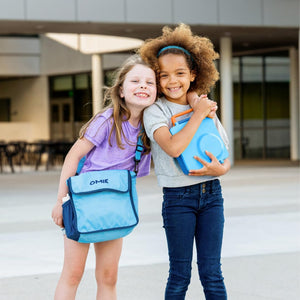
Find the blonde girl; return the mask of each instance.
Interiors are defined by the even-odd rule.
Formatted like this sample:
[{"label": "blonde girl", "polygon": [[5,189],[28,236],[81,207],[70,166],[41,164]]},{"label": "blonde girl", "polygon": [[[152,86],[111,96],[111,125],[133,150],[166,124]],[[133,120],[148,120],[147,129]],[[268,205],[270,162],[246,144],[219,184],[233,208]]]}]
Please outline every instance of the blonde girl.
[{"label": "blonde girl", "polygon": [[[69,177],[75,175],[78,164],[82,157],[87,156],[81,172],[85,172],[97,170],[119,169],[134,170],[134,158],[138,135],[141,131],[143,110],[154,102],[156,98],[156,84],[155,73],[141,60],[139,56],[135,55],[125,62],[118,72],[114,85],[106,92],[106,100],[111,100],[110,106],[92,118],[81,130],[80,137],[70,150],[66,157],[62,168],[59,185],[57,201],[52,211],[52,219],[58,226],[63,227],[62,208],[62,199],[68,192],[66,181]],[[95,274],[97,285],[97,294],[96,299],[107,300],[117,299],[116,284],[117,280],[118,266],[122,248],[122,238],[94,244],[96,260]],[[55,293],[55,300],[68,300],[75,299],[77,289],[82,277],[90,245],[76,242],[64,236],[64,260],[63,269]],[[146,136],[143,132],[144,149],[139,168],[138,177],[148,175],[150,168],[150,147]]]}]

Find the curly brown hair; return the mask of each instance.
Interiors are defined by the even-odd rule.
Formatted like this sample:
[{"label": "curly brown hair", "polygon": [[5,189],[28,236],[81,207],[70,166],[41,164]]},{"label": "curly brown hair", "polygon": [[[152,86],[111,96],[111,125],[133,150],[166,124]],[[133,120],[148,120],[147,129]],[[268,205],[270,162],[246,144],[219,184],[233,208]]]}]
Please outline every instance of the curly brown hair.
[{"label": "curly brown hair", "polygon": [[[200,94],[208,93],[215,83],[219,78],[219,74],[213,61],[219,58],[218,53],[214,51],[214,47],[209,38],[197,36],[193,34],[189,26],[185,24],[180,24],[175,28],[173,29],[168,26],[163,27],[161,36],[153,39],[147,39],[139,49],[138,52],[142,59],[152,67],[157,76],[157,82],[159,82],[159,76],[158,53],[163,48],[171,45],[181,47],[188,51],[191,54],[189,55],[184,51],[177,48],[169,48],[161,52],[159,56],[165,55],[170,53],[183,55],[186,59],[191,72],[194,72],[196,76],[195,80],[191,83],[189,91],[195,91]],[[160,91],[159,92],[159,96],[161,96]]]}]

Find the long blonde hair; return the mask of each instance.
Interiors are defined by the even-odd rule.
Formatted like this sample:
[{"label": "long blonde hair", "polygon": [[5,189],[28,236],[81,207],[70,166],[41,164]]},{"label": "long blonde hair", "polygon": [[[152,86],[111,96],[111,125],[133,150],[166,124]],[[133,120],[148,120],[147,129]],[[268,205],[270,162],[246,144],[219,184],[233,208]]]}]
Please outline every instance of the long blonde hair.
[{"label": "long blonde hair", "polygon": [[[117,144],[119,148],[124,149],[124,146],[122,142],[122,135],[128,145],[130,143],[124,134],[122,127],[122,123],[125,121],[128,121],[131,115],[130,110],[127,108],[126,103],[123,98],[120,97],[120,89],[123,85],[125,78],[127,74],[134,66],[139,65],[149,66],[141,59],[139,55],[131,55],[118,70],[114,83],[111,87],[106,90],[104,97],[104,103],[108,103],[105,107],[88,121],[81,129],[79,133],[79,138],[83,138],[84,134],[91,123],[97,116],[105,111],[110,108],[112,108],[113,112],[111,116],[107,121],[112,122],[112,126],[109,135],[108,141],[110,146],[112,145],[111,142],[112,135],[114,134]],[[144,154],[150,153],[150,142],[144,130],[143,125],[143,121],[141,118],[141,132],[144,149]]]}]

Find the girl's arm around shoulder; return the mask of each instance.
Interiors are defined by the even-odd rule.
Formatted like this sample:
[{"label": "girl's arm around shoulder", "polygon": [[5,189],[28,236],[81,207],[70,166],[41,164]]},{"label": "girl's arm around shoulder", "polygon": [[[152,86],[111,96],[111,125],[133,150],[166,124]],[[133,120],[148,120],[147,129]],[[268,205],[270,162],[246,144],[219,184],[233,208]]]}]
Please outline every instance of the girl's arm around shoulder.
[{"label": "girl's arm around shoulder", "polygon": [[214,101],[208,100],[199,101],[193,108],[194,112],[184,128],[174,135],[169,132],[169,128],[165,126],[160,127],[154,132],[153,136],[155,140],[159,145],[169,156],[173,157],[177,157],[184,151],[191,141],[203,119],[209,114],[211,110],[216,104]]},{"label": "girl's arm around shoulder", "polygon": [[190,170],[189,175],[192,176],[205,176],[203,175],[210,176],[221,176],[227,173],[229,170],[231,166],[230,162],[228,158],[224,160],[225,161],[221,164],[215,156],[211,153],[207,151],[206,150],[206,154],[210,157],[211,161],[212,162],[207,162],[203,160],[196,156],[193,158],[199,161],[203,166],[201,169],[195,170]]},{"label": "girl's arm around shoulder", "polygon": [[77,140],[69,151],[65,158],[60,177],[58,191],[57,201],[53,208],[52,213],[52,218],[56,225],[63,227],[62,210],[62,198],[65,197],[68,192],[68,188],[66,182],[68,178],[75,175],[79,161],[94,147],[94,144],[90,142],[90,141],[83,137],[83,138]]}]

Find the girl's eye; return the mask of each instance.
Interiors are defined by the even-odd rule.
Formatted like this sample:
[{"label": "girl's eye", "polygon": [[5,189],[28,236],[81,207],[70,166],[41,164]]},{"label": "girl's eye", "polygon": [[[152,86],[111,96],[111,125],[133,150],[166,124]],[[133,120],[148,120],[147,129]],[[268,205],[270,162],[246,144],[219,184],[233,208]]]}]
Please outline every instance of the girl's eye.
[{"label": "girl's eye", "polygon": [[168,76],[166,74],[162,74],[161,73],[160,78],[166,78]]}]

